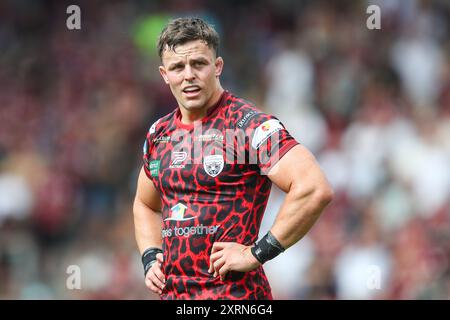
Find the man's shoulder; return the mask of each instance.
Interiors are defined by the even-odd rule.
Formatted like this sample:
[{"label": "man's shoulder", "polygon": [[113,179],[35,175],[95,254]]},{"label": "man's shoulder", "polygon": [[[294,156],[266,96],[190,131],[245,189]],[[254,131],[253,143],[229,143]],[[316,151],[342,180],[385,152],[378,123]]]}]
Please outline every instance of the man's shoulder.
[{"label": "man's shoulder", "polygon": [[227,118],[231,120],[235,128],[244,130],[248,128],[254,127],[259,125],[263,122],[272,119],[276,119],[275,117],[263,111],[253,103],[245,99],[240,98],[230,94],[228,98],[228,103]]},{"label": "man's shoulder", "polygon": [[228,93],[227,99],[228,109],[230,113],[235,114],[233,113],[247,112],[252,110],[256,110],[260,111],[255,105],[255,104],[243,98],[241,98],[231,93]]},{"label": "man's shoulder", "polygon": [[242,129],[245,128],[249,121],[254,117],[260,114],[263,114],[263,111],[259,109],[256,105],[248,100],[238,97],[232,94],[229,94],[228,98],[227,118],[231,120],[233,127]]},{"label": "man's shoulder", "polygon": [[158,131],[159,132],[163,131],[170,125],[171,121],[175,115],[176,111],[176,109],[174,110],[168,114],[159,118],[155,121],[153,122],[148,131],[147,136],[151,135],[155,135]]}]

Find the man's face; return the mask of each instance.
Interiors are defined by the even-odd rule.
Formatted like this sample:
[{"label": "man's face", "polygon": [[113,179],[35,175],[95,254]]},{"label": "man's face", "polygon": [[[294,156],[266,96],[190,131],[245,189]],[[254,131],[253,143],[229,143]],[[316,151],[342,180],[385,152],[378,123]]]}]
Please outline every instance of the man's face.
[{"label": "man's face", "polygon": [[208,47],[206,43],[200,40],[195,40],[176,46],[174,51],[168,49],[164,50],[162,58],[163,65],[158,68],[165,82],[169,85],[172,92],[180,106],[188,110],[200,109],[210,107],[214,101],[212,101],[214,94],[220,87],[218,78],[222,71],[223,61],[220,57],[216,58],[214,51]]}]

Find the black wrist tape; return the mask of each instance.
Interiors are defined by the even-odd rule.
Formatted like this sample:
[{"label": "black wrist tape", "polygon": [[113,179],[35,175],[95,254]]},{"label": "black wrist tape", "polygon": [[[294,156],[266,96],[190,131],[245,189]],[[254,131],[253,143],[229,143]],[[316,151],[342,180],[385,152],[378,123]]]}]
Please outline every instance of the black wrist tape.
[{"label": "black wrist tape", "polygon": [[159,248],[154,247],[146,249],[142,255],[142,261],[144,268],[144,275],[146,275],[146,274],[153,264],[153,263],[157,261],[156,255],[159,253],[163,253],[163,251]]},{"label": "black wrist tape", "polygon": [[281,245],[278,240],[274,237],[270,231],[254,246],[250,249],[252,253],[258,261],[262,264],[276,257],[285,250]]}]

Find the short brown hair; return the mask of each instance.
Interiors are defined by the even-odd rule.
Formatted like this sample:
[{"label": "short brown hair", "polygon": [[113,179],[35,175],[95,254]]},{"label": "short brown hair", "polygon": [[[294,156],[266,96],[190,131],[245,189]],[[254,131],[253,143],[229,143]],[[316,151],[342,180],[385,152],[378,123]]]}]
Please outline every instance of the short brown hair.
[{"label": "short brown hair", "polygon": [[213,49],[216,55],[218,54],[219,42],[219,36],[213,27],[201,19],[199,18],[178,18],[169,22],[167,26],[162,30],[157,43],[158,53],[161,59],[162,59],[163,52],[167,45],[171,51],[177,46],[189,42],[189,41],[200,40],[204,41],[208,46]]}]

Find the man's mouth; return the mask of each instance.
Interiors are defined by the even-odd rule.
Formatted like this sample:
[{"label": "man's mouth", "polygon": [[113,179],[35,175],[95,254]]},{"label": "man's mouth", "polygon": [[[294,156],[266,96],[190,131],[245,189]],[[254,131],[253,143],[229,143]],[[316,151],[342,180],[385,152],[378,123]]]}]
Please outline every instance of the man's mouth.
[{"label": "man's mouth", "polygon": [[181,91],[189,97],[196,96],[200,91],[202,89],[198,86],[190,86],[186,87]]}]

